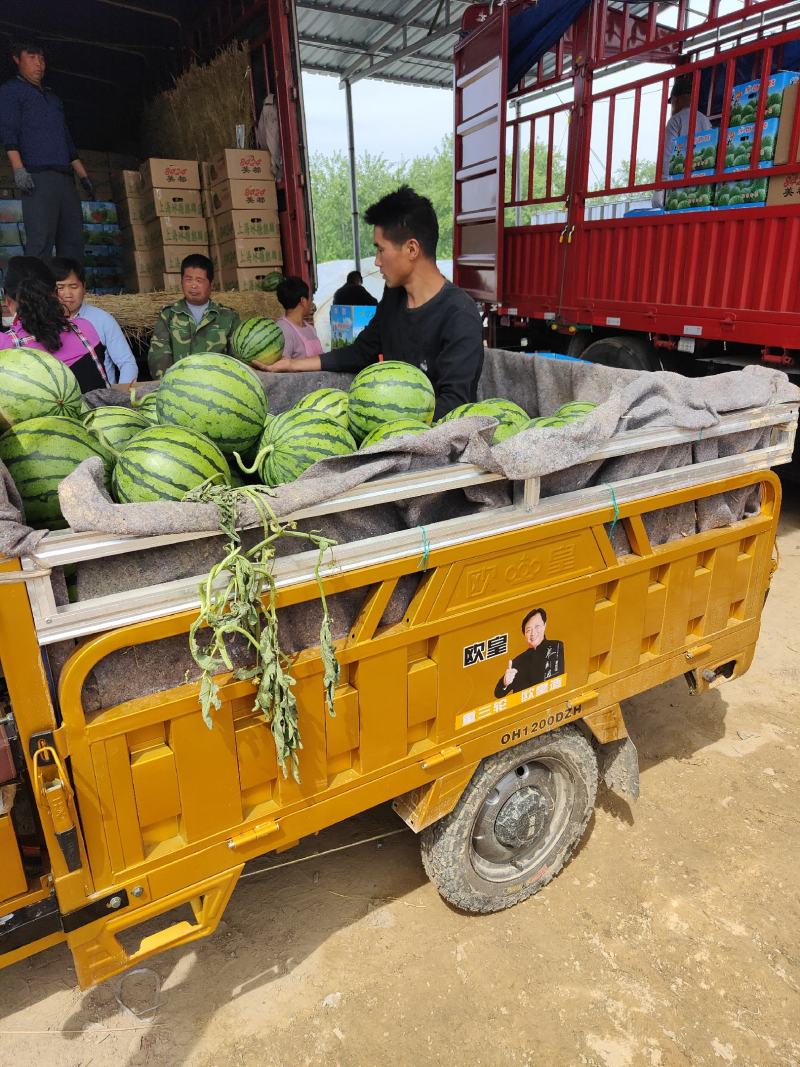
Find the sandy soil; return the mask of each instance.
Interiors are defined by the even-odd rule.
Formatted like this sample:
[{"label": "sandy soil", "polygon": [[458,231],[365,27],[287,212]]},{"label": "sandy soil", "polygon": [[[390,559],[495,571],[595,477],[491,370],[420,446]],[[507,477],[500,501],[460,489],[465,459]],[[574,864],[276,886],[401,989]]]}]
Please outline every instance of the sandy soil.
[{"label": "sandy soil", "polygon": [[[800,583],[800,492],[788,489],[780,542],[783,561],[767,605],[757,659],[746,677],[702,698],[692,698],[679,680],[628,703],[625,714],[642,759],[642,797],[632,807],[609,793],[602,797],[585,842],[567,869],[541,895],[506,913],[480,918],[462,916],[445,906],[424,876],[414,835],[385,807],[334,829],[297,850],[250,865],[214,938],[152,960],[150,972],[82,993],[76,987],[68,953],[61,947],[0,973],[0,1061],[19,1067],[47,1062],[66,1067],[97,1065],[343,1065],[587,1065],[603,1067],[800,1064],[800,834],[798,796],[800,653],[797,588]],[[379,834],[384,839],[264,873],[259,869]],[[153,1020],[144,1022],[119,1002],[146,1011],[158,979],[163,984]]]}]

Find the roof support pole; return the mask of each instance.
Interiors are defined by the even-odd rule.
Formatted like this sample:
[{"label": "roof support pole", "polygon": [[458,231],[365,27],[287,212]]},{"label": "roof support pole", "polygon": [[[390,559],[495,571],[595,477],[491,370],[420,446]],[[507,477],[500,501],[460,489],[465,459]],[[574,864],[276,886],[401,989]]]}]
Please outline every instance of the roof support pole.
[{"label": "roof support pole", "polygon": [[358,200],[353,112],[351,84],[347,79],[344,83],[346,104],[349,170],[352,218],[354,268],[360,272],[361,266],[359,222],[360,222]]}]

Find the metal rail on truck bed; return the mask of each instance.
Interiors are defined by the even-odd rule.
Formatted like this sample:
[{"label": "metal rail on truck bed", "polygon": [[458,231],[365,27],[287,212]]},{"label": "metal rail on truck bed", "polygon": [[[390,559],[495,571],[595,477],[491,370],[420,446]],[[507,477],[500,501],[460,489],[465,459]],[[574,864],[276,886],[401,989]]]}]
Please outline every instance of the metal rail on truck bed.
[{"label": "metal rail on truck bed", "polygon": [[[540,499],[538,478],[515,484],[515,503],[509,507],[436,523],[426,528],[426,536],[431,546],[448,547],[504,532],[586,513],[606,505],[613,510],[611,488],[617,504],[785,463],[791,459],[797,420],[797,405],[779,405],[723,416],[717,425],[700,431],[663,428],[621,432],[581,462],[588,463],[771,427],[771,443],[765,448],[643,475]],[[56,605],[48,573],[55,567],[214,536],[217,531],[135,537],[59,532],[49,533],[23,564],[38,637],[42,646],[199,607],[197,591],[202,574],[66,605]],[[286,516],[285,521],[311,518],[503,480],[503,476],[464,463],[371,481],[333,499]],[[413,528],[337,546],[321,569],[322,578],[353,571],[368,564],[419,556],[421,548],[420,530]],[[315,550],[276,560],[274,570],[277,589],[313,580],[318,557]]]}]

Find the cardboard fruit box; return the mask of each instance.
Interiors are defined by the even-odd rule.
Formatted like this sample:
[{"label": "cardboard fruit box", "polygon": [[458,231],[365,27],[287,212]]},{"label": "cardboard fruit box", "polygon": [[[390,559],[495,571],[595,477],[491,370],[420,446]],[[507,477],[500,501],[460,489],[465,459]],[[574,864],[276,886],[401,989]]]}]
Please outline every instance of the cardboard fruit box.
[{"label": "cardboard fruit box", "polygon": [[212,185],[223,180],[257,180],[264,179],[273,180],[272,161],[269,151],[261,149],[227,149],[210,161],[208,165],[208,175]]},{"label": "cardboard fruit box", "polygon": [[199,217],[174,218],[169,216],[163,216],[146,224],[148,247],[159,245],[198,245],[208,247],[208,232],[205,220]]},{"label": "cardboard fruit box", "polygon": [[117,209],[115,203],[110,201],[82,201],[81,205],[83,220],[86,223],[102,224],[107,223],[116,223],[118,219]]},{"label": "cardboard fruit box", "polygon": [[144,184],[140,170],[123,170],[111,173],[111,184],[117,198],[142,197],[144,190]]},{"label": "cardboard fruit box", "polygon": [[766,202],[767,206],[782,206],[788,204],[800,204],[800,174],[792,174],[790,175],[778,175],[770,178]]},{"label": "cardboard fruit box", "polygon": [[[789,155],[792,127],[797,105],[800,82],[794,82],[785,89],[783,96],[783,104],[775,147],[773,163],[778,166],[789,162]],[[795,160],[800,160],[800,138],[795,156]]]},{"label": "cardboard fruit box", "polygon": [[279,219],[276,211],[254,210],[234,210],[222,213],[213,217],[213,229],[217,243],[221,244],[233,239],[265,237],[279,238],[280,234]]},{"label": "cardboard fruit box", "polygon": [[[750,158],[756,128],[754,122],[745,125],[730,127],[727,132],[724,172],[729,173],[749,169],[751,165]],[[762,169],[771,167],[773,163],[780,120],[774,118],[763,121],[758,167]]]},{"label": "cardboard fruit box", "polygon": [[715,196],[715,208],[719,210],[763,206],[766,200],[769,178],[757,178],[717,184]]},{"label": "cardboard fruit box", "polygon": [[119,201],[117,206],[119,221],[123,227],[128,227],[135,223],[140,223],[149,218],[148,213],[150,209],[145,198],[141,197],[131,197]]},{"label": "cardboard fruit box", "polygon": [[168,216],[173,217],[203,217],[202,203],[200,191],[192,189],[154,188],[146,193],[143,198],[146,222],[152,219]]},{"label": "cardboard fruit box", "polygon": [[231,267],[254,267],[282,265],[282,252],[279,238],[239,239],[223,242],[220,246],[220,265],[222,270]]},{"label": "cardboard fruit box", "polygon": [[[714,191],[715,187],[713,183],[700,185],[665,190],[664,208],[669,211],[680,211],[706,209],[713,207]],[[720,130],[713,128],[706,131],[696,132],[694,136],[691,174],[696,177],[714,174]],[[683,176],[688,139],[686,134],[675,138],[670,159],[670,175],[674,180]]]},{"label": "cardboard fruit box", "polygon": [[265,291],[266,282],[274,268],[245,268],[230,266],[219,271],[218,278],[218,284],[221,289],[237,289],[241,291]]},{"label": "cardboard fruit box", "polygon": [[[755,121],[761,82],[760,78],[733,86],[729,118],[729,126],[744,125]],[[781,115],[786,88],[800,79],[800,73],[793,71],[780,71],[770,75],[767,86],[764,119],[777,118]]]},{"label": "cardboard fruit box", "polygon": [[233,180],[216,183],[212,189],[212,206],[214,215],[234,210],[252,210],[252,209],[277,211],[277,195],[274,181],[255,180],[251,181]]},{"label": "cardboard fruit box", "polygon": [[141,173],[144,184],[147,188],[168,188],[175,187],[187,189],[200,189],[200,174],[198,161],[190,160],[150,158],[141,165]]}]

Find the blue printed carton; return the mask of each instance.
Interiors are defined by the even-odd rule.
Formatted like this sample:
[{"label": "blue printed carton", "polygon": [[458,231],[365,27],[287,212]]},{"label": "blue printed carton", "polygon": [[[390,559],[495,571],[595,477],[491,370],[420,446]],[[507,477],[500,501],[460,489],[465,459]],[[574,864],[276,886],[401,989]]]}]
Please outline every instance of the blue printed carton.
[{"label": "blue printed carton", "polygon": [[8,246],[21,246],[24,242],[24,230],[21,223],[15,222],[0,222],[0,248],[4,248]]},{"label": "blue printed carton", "polygon": [[23,221],[22,207],[22,201],[18,199],[8,199],[0,198],[0,223],[20,223]]},{"label": "blue printed carton", "polygon": [[[760,178],[721,183],[717,185],[714,202],[716,207],[725,209],[758,206],[763,206],[766,202],[768,187],[768,178]],[[746,125],[728,128],[724,173],[734,173],[750,168],[750,158],[756,126],[753,122]],[[776,117],[764,121],[762,128],[761,146],[758,165],[759,169],[772,168],[775,151],[779,122]]]},{"label": "blue printed carton", "polygon": [[722,183],[718,184],[715,196],[715,208],[720,209],[728,209],[763,206],[766,202],[769,179],[765,178],[758,178]]},{"label": "blue printed carton", "polygon": [[[754,123],[730,127],[727,132],[724,171],[728,173],[749,169],[751,153],[756,127]],[[758,165],[760,169],[772,167],[779,125],[779,120],[774,118],[763,121],[761,143]]]},{"label": "blue printed carton", "polygon": [[91,224],[109,224],[118,222],[117,209],[115,204],[110,201],[81,201],[82,214],[84,223]]},{"label": "blue printed carton", "polygon": [[354,306],[333,304],[330,313],[331,343],[332,349],[343,347],[351,343],[364,329],[373,318],[377,310],[376,306]]},{"label": "blue printed carton", "polygon": [[[709,208],[713,205],[714,183],[707,183],[702,185],[668,189],[665,194],[665,209],[671,211],[700,210]],[[706,176],[714,173],[720,130],[713,128],[708,130],[696,132],[694,136],[691,175],[696,176]],[[669,166],[670,177],[674,180],[683,176],[688,140],[686,134],[675,138],[672,149]]]},{"label": "blue printed carton", "polygon": [[[733,87],[729,123],[731,127],[746,125],[755,121],[761,82],[760,78]],[[800,73],[793,71],[780,71],[769,76],[766,92],[765,108],[764,115],[765,119],[777,119],[781,114],[784,89],[800,79]]]},{"label": "blue printed carton", "polygon": [[83,230],[84,241],[86,245],[117,245],[122,244],[123,240],[122,234],[118,225],[114,224],[94,224],[84,223]]}]

